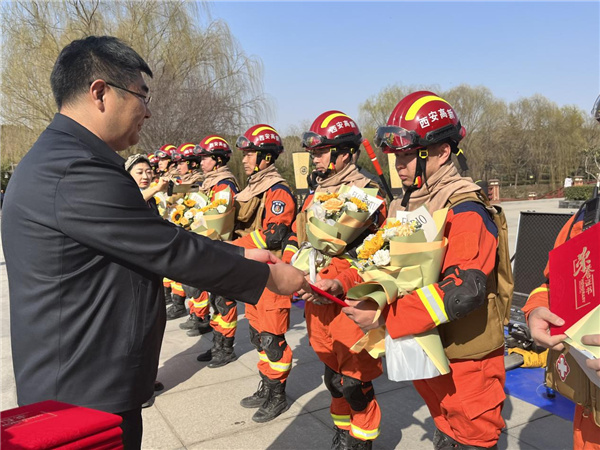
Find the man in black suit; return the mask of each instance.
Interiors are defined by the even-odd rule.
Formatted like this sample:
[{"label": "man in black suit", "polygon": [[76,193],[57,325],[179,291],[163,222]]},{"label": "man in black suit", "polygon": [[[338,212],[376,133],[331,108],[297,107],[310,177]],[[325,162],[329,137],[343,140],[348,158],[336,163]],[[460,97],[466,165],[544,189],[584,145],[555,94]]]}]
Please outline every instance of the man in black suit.
[{"label": "man in black suit", "polygon": [[116,38],[104,36],[74,41],[62,50],[52,71],[51,84],[59,112],[16,168],[6,195],[1,229],[9,282],[12,350],[19,405],[53,399],[122,415],[125,448],[140,448],[142,431],[141,406],[152,395],[165,323],[165,312],[161,281],[162,275],[243,302],[256,303],[265,287],[287,295],[304,285],[303,274],[265,251],[244,249],[189,233],[159,218],[146,204],[136,184],[123,167],[124,159],[116,153],[137,143],[144,120],[151,118],[149,90],[141,73],[152,76],[150,68],[136,52]]}]

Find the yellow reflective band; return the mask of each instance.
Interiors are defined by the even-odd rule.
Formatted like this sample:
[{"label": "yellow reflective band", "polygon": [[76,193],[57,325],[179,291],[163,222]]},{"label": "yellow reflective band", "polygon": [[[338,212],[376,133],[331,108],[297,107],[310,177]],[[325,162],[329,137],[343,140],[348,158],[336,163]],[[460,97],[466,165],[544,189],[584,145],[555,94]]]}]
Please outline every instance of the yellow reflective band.
[{"label": "yellow reflective band", "polygon": [[256,230],[251,233],[251,237],[253,241],[257,248],[264,249],[268,248],[267,247],[266,243],[262,237],[260,231]]},{"label": "yellow reflective band", "polygon": [[340,113],[333,113],[325,118],[321,125],[321,128],[326,128],[332,120],[338,117],[345,117],[350,120],[352,120],[350,117],[344,114]]},{"label": "yellow reflective band", "polygon": [[443,301],[432,284],[416,290],[416,292],[427,310],[436,325],[436,326],[449,321],[448,317],[445,312]]},{"label": "yellow reflective band", "polygon": [[195,144],[190,144],[192,143],[185,145],[181,150],[182,152],[189,148],[195,148]]},{"label": "yellow reflective band", "polygon": [[341,428],[342,427],[349,427],[351,419],[350,415],[339,415],[331,414],[331,416],[335,425]]},{"label": "yellow reflective band", "polygon": [[217,322],[222,328],[227,329],[232,329],[237,327],[237,320],[235,320],[229,323],[225,321],[222,317],[223,316],[219,314],[215,316],[213,316],[213,320]]},{"label": "yellow reflective band", "polygon": [[285,372],[289,372],[291,368],[291,362],[289,363],[285,363],[273,362],[269,360],[267,356],[264,352],[260,352],[259,357],[261,361],[268,362],[270,368],[276,371],[284,373]]},{"label": "yellow reflective band", "polygon": [[208,298],[205,299],[199,302],[195,301],[192,298],[192,304],[196,307],[203,307],[208,306],[209,300],[208,302]]},{"label": "yellow reflective band", "polygon": [[375,439],[379,436],[380,432],[380,431],[379,427],[373,430],[365,430],[358,427],[353,424],[351,424],[351,432],[354,437],[358,437],[363,439],[364,440],[371,440]]},{"label": "yellow reflective band", "polygon": [[262,131],[266,130],[268,131],[272,131],[276,133],[277,133],[276,130],[271,127],[263,126],[264,127],[260,127],[253,131],[252,136],[255,136]]},{"label": "yellow reflective band", "polygon": [[421,98],[412,104],[405,116],[405,120],[409,121],[414,119],[416,115],[422,106],[431,101],[442,101],[450,106],[448,102],[441,98],[437,96],[429,95],[431,96],[426,96]]},{"label": "yellow reflective band", "polygon": [[214,136],[210,138],[205,142],[205,144],[209,144],[211,141],[219,139],[223,141],[229,145],[227,141],[225,139],[218,136]]},{"label": "yellow reflective band", "polygon": [[530,292],[529,297],[530,297],[541,292],[548,292],[549,290],[550,289],[546,286],[541,286]]},{"label": "yellow reflective band", "polygon": [[290,251],[294,253],[296,253],[298,251],[298,247],[291,244],[287,244],[284,251]]}]

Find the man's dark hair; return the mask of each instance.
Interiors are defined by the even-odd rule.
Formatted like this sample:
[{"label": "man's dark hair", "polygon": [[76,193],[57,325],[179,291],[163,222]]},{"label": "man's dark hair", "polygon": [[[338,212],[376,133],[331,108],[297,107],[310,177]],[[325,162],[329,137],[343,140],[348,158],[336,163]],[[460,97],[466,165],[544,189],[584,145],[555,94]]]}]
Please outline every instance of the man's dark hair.
[{"label": "man's dark hair", "polygon": [[50,79],[53,93],[58,109],[72,101],[79,95],[87,91],[94,80],[102,79],[127,88],[136,80],[141,71],[152,77],[152,72],[147,63],[139,55],[136,51],[115,37],[107,36],[90,36],[84,39],[74,41],[69,44],[61,51],[53,68]]}]

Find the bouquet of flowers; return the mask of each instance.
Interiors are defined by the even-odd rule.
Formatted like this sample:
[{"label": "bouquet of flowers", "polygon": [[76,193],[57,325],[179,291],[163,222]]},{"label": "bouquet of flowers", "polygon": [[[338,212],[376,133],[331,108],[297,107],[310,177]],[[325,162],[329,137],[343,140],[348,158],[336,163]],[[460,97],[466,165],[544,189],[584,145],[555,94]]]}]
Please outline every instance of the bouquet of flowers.
[{"label": "bouquet of flowers", "polygon": [[[376,302],[378,307],[376,321],[385,306],[392,303],[402,296],[418,288],[437,282],[447,246],[447,240],[443,235],[446,219],[447,209],[436,211],[432,217],[424,206],[413,212],[400,212],[396,219],[388,219],[378,232],[367,237],[362,245],[358,247],[358,266],[364,282],[350,289],[346,296],[351,299]],[[356,352],[365,349],[374,357],[378,357],[385,353],[389,379],[397,381],[428,378],[449,372],[449,367],[438,332],[434,329],[423,334],[393,339],[385,332],[385,326],[370,331],[351,348]]]},{"label": "bouquet of flowers", "polygon": [[342,186],[337,193],[316,193],[312,204],[306,212],[306,233],[308,242],[303,244],[292,260],[292,264],[302,270],[309,270],[314,283],[316,272],[328,265],[332,257],[342,254],[345,250],[347,245],[352,242],[371,225],[370,216],[379,208],[383,200],[376,198],[377,190],[366,188],[362,189],[355,186]]},{"label": "bouquet of flowers", "polygon": [[176,194],[170,197],[158,197],[159,212],[169,221],[188,230],[204,235],[213,239],[221,239],[226,240],[230,239],[234,226],[233,194],[229,188],[217,193],[213,202],[204,194],[199,192],[194,192],[183,194]]}]

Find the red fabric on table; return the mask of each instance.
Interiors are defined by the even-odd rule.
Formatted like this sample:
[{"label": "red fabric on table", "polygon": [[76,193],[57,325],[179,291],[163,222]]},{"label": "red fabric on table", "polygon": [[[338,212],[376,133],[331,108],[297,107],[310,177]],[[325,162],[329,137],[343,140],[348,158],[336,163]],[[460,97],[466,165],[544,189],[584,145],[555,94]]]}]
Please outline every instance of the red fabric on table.
[{"label": "red fabric on table", "polygon": [[0,441],[3,449],[47,449],[70,443],[112,429],[118,428],[122,421],[121,417],[113,414],[51,400],[49,400],[1,412],[1,436]]},{"label": "red fabric on table", "polygon": [[118,444],[122,444],[122,430],[119,426],[108,430],[97,433],[60,446],[54,447],[53,450],[70,450],[93,449],[108,448],[113,445]]}]

